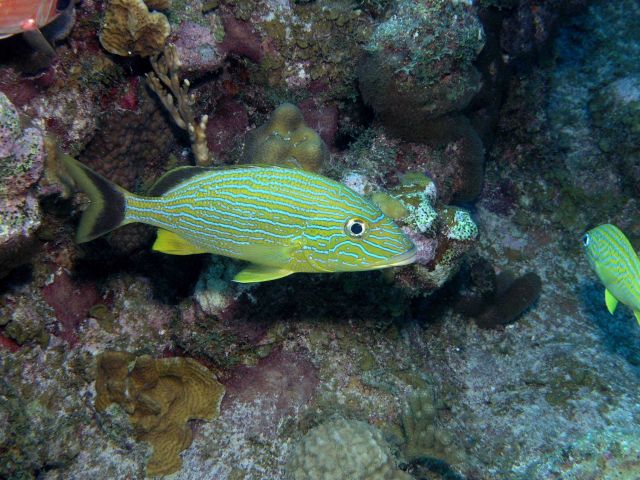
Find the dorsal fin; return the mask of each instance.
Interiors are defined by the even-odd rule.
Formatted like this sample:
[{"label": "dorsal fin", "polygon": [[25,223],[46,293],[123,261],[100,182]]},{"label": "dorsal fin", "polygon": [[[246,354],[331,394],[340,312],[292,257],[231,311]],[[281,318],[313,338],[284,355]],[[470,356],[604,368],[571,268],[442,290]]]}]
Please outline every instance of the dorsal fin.
[{"label": "dorsal fin", "polygon": [[148,196],[160,196],[174,187],[191,178],[200,174],[212,171],[221,170],[273,167],[275,165],[240,164],[236,165],[230,165],[218,167],[183,166],[171,170],[162,175],[152,186],[147,193]]},{"label": "dorsal fin", "polygon": [[187,166],[183,166],[171,170],[162,175],[153,185],[147,193],[148,196],[160,196],[162,195],[172,188],[197,175],[205,173],[214,169],[209,167]]}]

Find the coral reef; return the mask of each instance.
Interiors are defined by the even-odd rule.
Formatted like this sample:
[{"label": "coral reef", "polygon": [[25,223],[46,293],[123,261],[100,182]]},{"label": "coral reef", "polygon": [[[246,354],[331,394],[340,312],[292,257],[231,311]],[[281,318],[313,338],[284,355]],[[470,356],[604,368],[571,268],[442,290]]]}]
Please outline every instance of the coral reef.
[{"label": "coral reef", "polygon": [[170,40],[175,46],[177,55],[180,59],[180,70],[196,76],[204,75],[215,71],[223,67],[228,53],[220,42],[227,35],[219,18],[214,15],[211,22],[204,24],[187,20],[180,22]]},{"label": "coral reef", "polygon": [[4,327],[3,333],[19,345],[35,342],[45,349],[48,344],[50,337],[47,327],[52,324],[54,319],[47,310],[41,304],[37,303],[23,295],[12,295],[0,299],[0,326]]},{"label": "coral reef", "polygon": [[[111,53],[122,56],[139,55],[145,57],[157,54],[161,51],[170,32],[169,23],[165,15],[159,12],[150,12],[143,0],[109,0],[102,23],[102,28],[99,38],[103,47]],[[149,7],[159,4],[162,6],[163,2],[153,2]]]},{"label": "coral reef", "polygon": [[[0,406],[0,474],[1,478],[34,478],[46,471],[67,466],[75,461],[83,448],[81,433],[84,427],[91,423],[91,413],[84,409],[82,394],[68,395],[70,391],[82,391],[87,385],[87,354],[66,352],[50,348],[46,350],[35,348],[24,348],[12,355],[0,350],[0,372],[2,379],[0,383],[0,395],[2,399]],[[34,382],[34,377],[38,378],[44,385]]]},{"label": "coral reef", "polygon": [[[566,220],[570,211],[573,217],[581,217],[580,206],[586,201],[595,203],[603,208],[598,213],[599,218],[620,207],[621,200],[615,201],[616,195],[623,192],[627,198],[637,192],[637,155],[629,154],[628,145],[623,137],[630,134],[632,139],[634,77],[640,74],[635,58],[640,54],[637,29],[629,19],[639,15],[637,2],[624,1],[615,5],[604,2],[594,2],[582,16],[575,16],[560,34],[555,51],[560,60],[575,59],[575,63],[564,65],[551,73],[553,89],[549,93],[549,107],[547,112],[558,147],[568,152],[562,161],[566,171],[563,179],[560,172],[553,172],[557,179],[561,180],[564,196],[562,220]],[[592,33],[588,39],[574,36],[582,28]],[[610,113],[610,127],[604,126],[601,114]],[[619,180],[611,178],[611,163],[617,167]],[[582,219],[586,227],[589,222],[602,223],[594,219]],[[601,96],[606,92],[611,96],[606,100]],[[630,118],[622,120],[624,114],[631,114]],[[622,141],[620,149],[616,148],[617,141]],[[629,47],[620,47],[627,42]]]},{"label": "coral reef", "polygon": [[[250,2],[220,2],[219,14],[223,20],[225,32],[224,44],[225,49],[259,64],[255,72],[255,80],[275,93],[284,90],[307,98],[309,90],[325,98],[344,99],[350,96],[353,88],[352,84],[355,77],[356,59],[371,30],[373,18],[362,10],[340,3],[326,5],[315,2],[295,2],[288,4],[266,2],[257,4]],[[276,105],[293,97],[279,93]]]},{"label": "coral reef", "polygon": [[371,105],[385,126],[401,136],[403,132],[414,130],[426,120],[462,110],[479,90],[481,83],[480,75],[472,63],[484,45],[483,28],[474,11],[466,2],[440,1],[425,3],[412,0],[399,1],[391,17],[377,27],[365,48],[366,52],[358,68],[359,83],[364,100]]},{"label": "coral reef", "polygon": [[136,83],[132,86],[135,107],[132,109],[114,109],[101,117],[98,128],[78,157],[81,161],[124,188],[141,194],[150,187],[152,183],[165,169],[172,142],[170,126],[154,99],[146,91],[143,86]]},{"label": "coral reef", "polygon": [[146,4],[148,8],[155,10],[166,10],[170,8],[171,6],[172,0],[145,0],[145,4]]},{"label": "coral reef", "polygon": [[137,357],[125,352],[105,352],[98,357],[98,374],[96,380],[96,392],[95,407],[98,412],[103,412],[112,402],[120,405],[128,414],[137,439],[152,444],[153,454],[147,463],[147,476],[170,474],[180,469],[182,464],[179,454],[192,443],[192,434],[187,422],[193,419],[211,420],[217,417],[225,390],[210,371],[190,358],[173,357],[156,360],[148,356]]},{"label": "coral reef", "polygon": [[250,132],[247,137],[243,154],[243,160],[248,163],[291,166],[317,172],[321,170],[328,159],[329,153],[327,146],[317,133],[306,125],[301,110],[294,105],[286,103],[275,109],[268,122]]},{"label": "coral reef", "polygon": [[417,172],[410,172],[400,175],[398,183],[386,192],[382,191],[374,192],[370,198],[380,206],[381,210],[396,220],[400,225],[404,225],[405,231],[418,249],[416,262],[411,268],[400,271],[398,277],[403,287],[413,295],[429,290],[437,289],[455,274],[462,261],[465,252],[469,250],[478,237],[478,228],[468,211],[457,207],[443,206],[438,203],[438,190],[435,184],[427,175]]},{"label": "coral reef", "polygon": [[240,297],[245,293],[250,292],[255,288],[255,285],[247,284],[240,284],[232,282],[233,277],[237,274],[240,269],[238,264],[229,258],[215,256],[210,259],[209,263],[202,271],[194,290],[194,298],[203,312],[209,315],[224,319],[228,319],[232,318],[238,306]]},{"label": "coral reef", "polygon": [[[278,331],[269,331],[254,341],[262,347],[252,354],[246,351],[242,357],[243,364],[231,369],[229,379],[225,384],[228,394],[224,401],[231,405],[244,405],[259,403],[263,412],[268,412],[264,417],[255,419],[249,428],[256,435],[270,437],[277,433],[279,425],[296,418],[312,402],[320,381],[317,368],[313,365],[306,351],[293,352],[285,351],[279,345]],[[242,336],[244,341],[251,340],[246,334],[255,332],[245,332]],[[239,338],[241,332],[237,332]]]},{"label": "coral reef", "polygon": [[64,339],[73,345],[77,342],[77,329],[81,322],[86,318],[89,311],[100,299],[96,286],[89,281],[79,282],[73,279],[63,270],[59,270],[53,274],[49,283],[42,288],[42,296],[48,305],[53,309],[58,322],[57,327],[54,331],[57,336]]},{"label": "coral reef", "polygon": [[408,480],[412,477],[397,468],[391,451],[379,431],[363,422],[355,420],[337,419],[322,424],[309,431],[302,439],[292,454],[287,468],[288,476],[291,480],[335,479],[372,480]]},{"label": "coral reef", "polygon": [[35,235],[42,222],[41,212],[35,190],[36,184],[44,172],[45,158],[44,134],[38,128],[32,127],[22,128],[18,112],[6,96],[0,91],[0,278],[8,273],[11,269],[28,261],[30,252],[36,248],[36,240]]},{"label": "coral reef", "polygon": [[[605,1],[567,0],[400,0],[359,0],[355,2],[175,0],[166,12],[175,49],[148,59],[108,54],[98,38],[109,2],[82,0],[70,37],[57,45],[53,65],[33,68],[18,36],[0,42],[0,98],[0,295],[0,478],[136,478],[173,469],[175,479],[307,479],[326,466],[326,477],[507,480],[633,478],[638,475],[640,405],[636,401],[640,336],[634,317],[623,309],[612,318],[602,304],[602,291],[584,259],[579,240],[588,224],[616,223],[640,246],[638,187],[638,6],[636,0]],[[175,166],[214,163],[221,166],[256,160],[301,165],[292,132],[309,132],[311,167],[371,198],[393,217],[419,249],[415,265],[370,272],[294,276],[249,288],[231,282],[240,264],[214,256],[170,257],[142,251],[152,232],[128,226],[106,239],[79,246],[73,242],[76,214],[86,206],[83,195],[69,196],[65,177],[55,178],[56,155],[44,132],[55,135],[61,148],[133,192],[143,194],[159,174]],[[222,389],[211,373],[184,355],[213,370],[226,391],[216,421],[187,423],[183,393],[195,383],[216,397],[203,397],[199,418],[216,414]],[[34,218],[10,231],[25,247],[14,251],[1,241],[13,219]],[[176,407],[184,414],[166,437],[164,428]],[[274,109],[286,101],[289,114],[275,121]],[[171,134],[171,119],[187,133],[184,140]],[[169,378],[159,374],[170,364],[182,372]],[[167,0],[148,0],[149,8],[168,8]],[[107,352],[96,372],[96,352]],[[163,107],[146,90],[151,85]]]},{"label": "coral reef", "polygon": [[407,214],[405,217],[392,217],[405,223],[416,232],[423,233],[435,234],[435,222],[438,216],[434,206],[437,196],[437,190],[435,185],[431,179],[422,173],[410,172],[401,176],[399,183],[391,192],[391,195],[400,202]]},{"label": "coral reef", "polygon": [[231,156],[232,151],[235,148],[239,149],[245,133],[249,128],[249,119],[246,107],[240,102],[236,100],[228,98],[223,98],[217,103],[215,112],[210,115],[208,120],[206,133],[208,148],[216,158],[223,162],[228,162]]},{"label": "coral reef", "polygon": [[640,75],[630,75],[616,80],[605,86],[596,93],[589,103],[589,109],[593,123],[600,134],[598,145],[603,154],[612,156],[627,184],[636,194],[640,194],[640,163],[638,159],[640,151]]},{"label": "coral reef", "polygon": [[0,196],[13,196],[21,194],[37,183],[43,173],[45,151],[43,133],[38,128],[32,127],[22,128],[18,112],[6,95],[0,92],[0,183]]},{"label": "coral reef", "polygon": [[469,284],[460,291],[456,308],[465,315],[474,318],[477,325],[482,328],[497,328],[506,326],[514,322],[539,299],[542,289],[542,282],[539,276],[533,272],[529,272],[517,277],[507,269],[497,274],[494,268],[487,260],[480,258],[472,258],[469,262],[468,274]]},{"label": "coral reef", "polygon": [[444,404],[438,400],[432,387],[413,391],[407,397],[402,416],[402,426],[404,437],[403,454],[408,462],[414,462],[423,458],[430,458],[455,464],[463,461],[463,450],[456,446],[451,435],[439,425],[438,411],[444,409]]},{"label": "coral reef", "polygon": [[588,0],[552,0],[533,5],[526,1],[512,0],[483,0],[479,3],[489,7],[495,7],[506,10],[499,34],[501,48],[514,60],[539,52],[543,52],[554,32],[569,18],[573,15],[583,11],[588,4]]},{"label": "coral reef", "polygon": [[483,143],[478,133],[469,120],[464,115],[451,115],[431,122],[421,133],[423,137],[420,141],[427,143],[435,152],[429,162],[429,171],[438,185],[441,198],[448,203],[463,204],[474,201],[482,191],[484,174],[484,165],[485,153]]}]

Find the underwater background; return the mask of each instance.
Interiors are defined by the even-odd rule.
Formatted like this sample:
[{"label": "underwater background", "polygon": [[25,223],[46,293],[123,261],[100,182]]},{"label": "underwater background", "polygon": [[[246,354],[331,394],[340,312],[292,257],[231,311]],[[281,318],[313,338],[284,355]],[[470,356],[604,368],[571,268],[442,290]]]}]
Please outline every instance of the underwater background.
[{"label": "underwater background", "polygon": [[[632,269],[640,243],[640,4],[635,0],[80,0],[0,0],[0,75],[0,479],[93,479],[484,480],[632,480],[640,478],[640,329],[629,302],[609,313],[603,282],[587,260],[584,233],[601,224],[615,224],[631,243],[619,270],[640,300],[640,271]],[[414,264],[382,269],[331,273],[299,273],[260,283],[233,282],[245,263],[218,255],[168,255],[154,250],[155,227],[133,222],[87,243],[76,243],[77,224],[90,203],[76,177],[64,168],[72,158],[129,191],[144,196],[164,173],[179,167],[283,166],[323,175],[361,194],[393,221],[416,247]],[[338,261],[321,241],[313,248]]]}]

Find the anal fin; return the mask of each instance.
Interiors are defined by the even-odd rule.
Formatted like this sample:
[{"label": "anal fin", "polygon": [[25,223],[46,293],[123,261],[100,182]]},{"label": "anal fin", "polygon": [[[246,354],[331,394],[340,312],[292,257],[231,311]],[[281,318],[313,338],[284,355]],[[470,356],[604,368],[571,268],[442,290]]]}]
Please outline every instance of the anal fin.
[{"label": "anal fin", "polygon": [[200,247],[194,245],[178,235],[167,230],[162,229],[158,229],[157,233],[157,237],[152,247],[152,250],[173,255],[190,255],[195,254],[210,253]]},{"label": "anal fin", "polygon": [[234,277],[233,281],[240,283],[251,283],[269,281],[285,277],[295,272],[293,272],[287,269],[280,268],[255,264],[251,264],[243,269]]},{"label": "anal fin", "polygon": [[608,289],[605,289],[605,302],[609,313],[613,315],[618,304],[618,301]]}]

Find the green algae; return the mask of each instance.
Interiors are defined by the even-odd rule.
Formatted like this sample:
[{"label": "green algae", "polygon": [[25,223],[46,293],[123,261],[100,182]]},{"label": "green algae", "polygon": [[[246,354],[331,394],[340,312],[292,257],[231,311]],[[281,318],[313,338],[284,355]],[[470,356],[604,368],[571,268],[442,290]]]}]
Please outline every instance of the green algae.
[{"label": "green algae", "polygon": [[[255,22],[254,26],[274,46],[263,60],[260,69],[263,74],[254,80],[265,82],[272,88],[284,88],[294,92],[298,90],[307,98],[306,89],[287,86],[287,80],[295,79],[301,75],[312,80],[322,80],[326,88],[316,96],[325,99],[344,99],[353,94],[353,83],[356,77],[354,60],[360,53],[360,49],[371,31],[372,19],[360,10],[341,3],[327,4],[314,2],[305,4],[297,3],[292,4],[290,9],[279,10],[277,15]],[[233,9],[235,17],[246,17],[249,8],[234,3]]]},{"label": "green algae", "polygon": [[385,192],[374,192],[370,197],[372,202],[376,204],[385,215],[395,220],[401,220],[409,215],[409,210],[404,205],[402,201]]},{"label": "green algae", "polygon": [[110,333],[114,331],[114,328],[116,319],[114,315],[106,305],[102,304],[96,304],[90,308],[89,313],[88,311],[89,316],[95,318],[102,329]]}]

